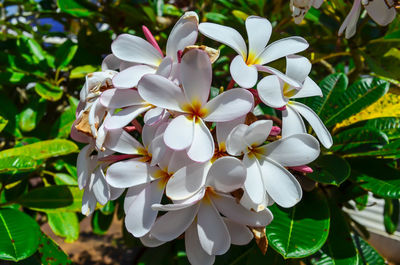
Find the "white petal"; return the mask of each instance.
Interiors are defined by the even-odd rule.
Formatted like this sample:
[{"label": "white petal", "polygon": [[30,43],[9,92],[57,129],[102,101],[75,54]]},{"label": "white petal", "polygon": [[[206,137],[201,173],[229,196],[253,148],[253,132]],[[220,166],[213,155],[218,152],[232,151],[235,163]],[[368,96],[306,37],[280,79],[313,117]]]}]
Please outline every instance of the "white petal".
[{"label": "white petal", "polygon": [[139,37],[127,34],[121,34],[114,40],[111,46],[111,50],[115,56],[122,60],[131,62],[140,63],[156,66],[160,64],[162,58],[158,51],[149,43],[143,39]]},{"label": "white petal", "polygon": [[116,113],[112,114],[110,118],[105,122],[105,126],[107,130],[119,129],[127,125],[128,124],[138,116],[144,112],[151,108],[151,106],[141,105],[133,105],[135,106],[128,107]]},{"label": "white petal", "polygon": [[87,182],[88,179],[91,174],[96,162],[97,161],[92,161],[90,154],[93,152],[94,148],[92,145],[86,145],[86,146],[82,148],[78,155],[77,160],[77,172],[79,188],[82,189],[86,186]]},{"label": "white petal", "polygon": [[95,196],[97,200],[101,205],[105,205],[110,199],[110,191],[106,182],[103,170],[99,166],[95,171],[92,189]]},{"label": "white petal", "polygon": [[208,114],[204,119],[204,121],[223,122],[230,121],[245,115],[253,109],[254,100],[253,95],[249,91],[239,88],[226,91],[214,98],[206,104],[204,108],[207,110]]},{"label": "white petal", "polygon": [[182,57],[180,77],[188,101],[192,103],[197,102],[202,106],[206,103],[209,96],[210,90],[211,85],[212,75],[211,63],[209,57],[206,52],[198,49],[194,49],[189,51]]},{"label": "white petal", "polygon": [[115,56],[116,55],[110,54],[103,59],[101,67],[102,69],[102,71],[109,70],[115,70],[119,69],[121,62],[122,61]]},{"label": "white petal", "polygon": [[157,247],[165,243],[165,241],[162,241],[157,239],[152,235],[149,233],[140,238],[140,240],[144,246],[149,247]]},{"label": "white petal", "polygon": [[149,184],[137,195],[135,199],[132,203],[126,214],[125,223],[127,230],[131,233],[136,237],[141,237],[149,232],[156,219],[158,211],[153,210],[151,207],[152,204],[160,202],[163,194],[163,190],[159,184],[160,179]]},{"label": "white petal", "polygon": [[85,189],[83,194],[82,201],[82,206],[81,210],[82,214],[88,216],[93,213],[96,207],[97,202],[96,198],[93,193],[94,192],[89,191],[89,189]]},{"label": "white petal", "polygon": [[199,20],[197,14],[194,12],[186,12],[176,23],[170,33],[167,41],[166,50],[166,55],[172,57],[174,61],[177,61],[177,53],[179,50],[183,50],[186,46],[193,45],[196,41],[198,33],[198,22]]},{"label": "white petal", "polygon": [[208,128],[204,123],[202,119],[200,119],[194,123],[194,127],[193,140],[191,145],[187,152],[189,158],[196,162],[202,163],[207,161],[211,159],[214,153],[214,141],[212,136]]},{"label": "white petal", "polygon": [[140,96],[136,90],[128,89],[110,89],[103,92],[100,98],[100,103],[104,106],[110,109],[123,108],[128,106],[139,105],[143,104],[145,102]]},{"label": "white petal", "polygon": [[175,151],[171,154],[168,166],[168,172],[173,174],[177,172],[180,169],[185,166],[187,166],[193,162],[188,156],[186,151],[184,150],[180,151]]},{"label": "white petal", "polygon": [[81,143],[89,143],[89,142],[91,139],[92,138],[78,131],[75,126],[76,126],[76,121],[78,120],[75,120],[71,127],[70,137],[74,140]]},{"label": "white petal", "polygon": [[170,149],[168,149],[164,142],[163,135],[157,135],[159,136],[155,137],[149,146],[148,151],[149,149],[149,152],[152,156],[151,165],[153,166],[161,162],[162,161],[164,156],[169,154],[170,151],[171,153]]},{"label": "white petal", "polygon": [[255,57],[261,53],[266,46],[270,38],[272,30],[272,26],[270,22],[266,19],[261,17],[255,16],[249,16],[246,20],[245,24],[248,37],[249,47],[249,55],[252,53]]},{"label": "white petal", "polygon": [[296,37],[290,37],[278,40],[272,43],[266,47],[259,57],[260,62],[258,63],[261,65],[266,64],[282,57],[293,54],[303,51],[308,48],[309,45],[305,39],[300,37],[294,36]]},{"label": "white petal", "polygon": [[157,219],[151,230],[152,235],[159,240],[164,241],[170,241],[176,238],[182,234],[190,225],[193,221],[197,213],[200,204],[195,204],[195,205],[180,210],[168,212]]},{"label": "white petal", "polygon": [[312,65],[308,59],[302,56],[294,55],[290,55],[286,57],[286,75],[301,83],[302,83],[309,74],[311,70]]},{"label": "white petal", "polygon": [[104,143],[104,146],[116,152],[117,152],[124,154],[140,154],[141,151],[143,151],[144,147],[134,138],[128,133],[122,129],[116,130],[110,130]]},{"label": "white petal", "polygon": [[144,116],[144,121],[146,125],[154,125],[161,120],[165,112],[165,109],[157,107],[149,110],[148,110]]},{"label": "white petal", "polygon": [[211,201],[207,201],[203,200],[200,206],[197,216],[197,229],[199,237],[200,243],[205,252],[210,255],[221,255],[228,251],[230,244],[230,236],[226,226],[218,212],[215,208]]},{"label": "white petal", "polygon": [[264,143],[266,140],[272,128],[273,123],[272,120],[259,120],[255,122],[254,122],[250,125],[249,126],[245,135],[245,139],[244,139],[248,146],[256,147]]},{"label": "white petal", "polygon": [[220,146],[226,146],[226,142],[229,134],[237,125],[245,123],[246,115],[244,115],[234,120],[226,122],[217,122],[216,125],[216,134],[219,147]]},{"label": "white petal", "polygon": [[275,75],[284,82],[295,88],[299,89],[301,86],[301,82],[298,82],[298,81],[274,68],[267,66],[260,65],[256,65],[257,70],[263,72],[269,73]]},{"label": "white petal", "polygon": [[252,87],[256,84],[258,76],[257,68],[253,65],[247,65],[244,60],[242,56],[238,55],[232,61],[230,65],[230,72],[232,77],[237,84],[241,87],[246,88],[250,88]]},{"label": "white petal", "polygon": [[247,131],[248,127],[247,125],[243,124],[239,124],[230,132],[227,138],[226,145],[227,152],[231,155],[235,156],[239,156],[243,153],[247,152],[247,145],[245,141],[244,142],[244,137]]},{"label": "white petal", "polygon": [[[368,1],[368,4],[364,6],[367,11],[369,15],[375,22],[381,26],[385,26],[392,22],[396,16],[396,10],[394,7],[388,8],[387,4],[388,0],[376,0],[372,1]],[[393,0],[392,3],[394,2]]]},{"label": "white petal", "polygon": [[226,218],[223,218],[224,222],[228,229],[231,239],[231,244],[238,245],[247,245],[253,239],[253,235],[252,233],[247,226],[234,222]]},{"label": "white petal", "polygon": [[297,112],[290,104],[286,105],[286,110],[282,110],[282,138],[285,138],[291,135],[296,134],[305,133],[307,132],[303,120],[298,112]]},{"label": "white petal", "polygon": [[139,185],[133,186],[129,188],[128,189],[124,199],[124,212],[127,213],[130,207],[135,200],[138,195],[139,194],[147,187],[148,183],[144,183]]},{"label": "white petal", "polygon": [[265,77],[258,83],[257,88],[258,93],[261,100],[264,104],[273,108],[280,108],[286,105],[288,101],[283,94],[283,83],[278,77],[274,75],[270,75]]},{"label": "white petal", "polygon": [[212,39],[225,44],[233,49],[244,58],[247,58],[247,48],[244,40],[240,34],[234,29],[229,27],[216,24],[212,23],[200,23],[199,27],[199,31],[204,35]]},{"label": "white petal", "polygon": [[176,200],[172,201],[175,203],[171,204],[163,204],[165,205],[159,204],[154,204],[150,207],[155,210],[162,211],[176,211],[184,209],[192,206],[199,203],[203,198],[205,193],[206,188],[202,188],[202,189],[189,198],[184,200]]},{"label": "white petal", "polygon": [[317,140],[312,136],[307,134],[295,134],[288,137],[270,143],[265,146],[265,151],[264,155],[278,163],[283,166],[298,166],[307,164],[313,161],[318,157],[320,152],[319,148],[319,144]]},{"label": "white petal", "polygon": [[259,212],[267,208],[269,202],[268,200],[269,198],[267,193],[265,191],[264,195],[263,200],[261,203],[257,204],[253,202],[250,196],[246,190],[245,189],[242,196],[240,199],[240,203],[243,207],[247,209],[255,212]]},{"label": "white petal", "polygon": [[155,138],[158,127],[156,124],[156,126],[144,125],[142,131],[142,139],[143,145],[147,148],[148,148],[152,140]]},{"label": "white petal", "polygon": [[155,74],[163,76],[167,78],[170,76],[172,70],[173,62],[171,58],[169,57],[165,57],[161,63],[158,67],[156,72]]},{"label": "white petal", "polygon": [[321,142],[324,147],[328,148],[332,147],[333,142],[332,138],[330,134],[330,133],[316,113],[310,108],[307,106],[301,103],[297,102],[293,102],[292,104],[293,108],[297,111],[304,117],[314,130],[318,138]]},{"label": "white petal", "polygon": [[120,197],[125,190],[124,188],[115,188],[111,186],[109,186],[110,194],[110,200],[115,200]]},{"label": "white petal", "polygon": [[260,161],[260,166],[262,171],[263,181],[266,189],[268,193],[275,202],[280,206],[286,208],[292,207],[301,200],[302,194],[302,190],[300,185],[294,176],[290,172],[280,165],[272,160],[265,158]]},{"label": "white petal", "polygon": [[312,79],[307,76],[305,80],[303,85],[299,91],[293,96],[290,98],[302,98],[307,97],[318,96],[322,97],[323,95],[321,89]]},{"label": "white petal", "polygon": [[181,150],[185,149],[191,145],[193,141],[194,135],[194,121],[188,118],[184,115],[180,115],[172,120],[169,124],[164,134],[164,140],[166,145],[170,148],[174,150]]},{"label": "white petal", "polygon": [[201,164],[197,163],[186,166],[178,170],[169,180],[166,187],[166,195],[173,200],[179,200],[186,199],[192,196],[201,190],[201,188],[205,185],[207,173],[211,165],[207,162]]},{"label": "white petal", "polygon": [[215,255],[210,255],[205,252],[202,247],[199,240],[199,236],[197,230],[197,222],[193,222],[187,230],[186,229],[185,236],[185,246],[187,257],[189,261],[192,265],[210,265],[214,264],[215,259]]},{"label": "white petal", "polygon": [[114,87],[119,88],[131,88],[136,87],[140,79],[146,74],[154,74],[156,71],[156,69],[150,66],[144,65],[138,65],[127,68],[115,75],[112,80]]},{"label": "white petal", "polygon": [[182,90],[176,84],[162,76],[156,75],[145,75],[140,81],[138,85],[138,91],[141,97],[148,102],[156,106],[171,110],[183,112],[182,107],[183,105],[188,103]]},{"label": "white petal", "polygon": [[246,176],[246,170],[244,166],[240,160],[233,157],[229,157],[225,156],[218,159],[214,162],[208,172],[207,179],[207,185],[215,188],[216,190],[224,192],[231,192],[243,186]]},{"label": "white petal", "polygon": [[[254,204],[258,205],[262,203],[264,199],[264,195],[265,191],[263,182],[261,169],[259,163],[257,159],[250,159],[246,154],[243,159],[244,164],[247,169],[247,174],[246,179],[244,183],[244,188],[253,202]],[[253,210],[257,210],[259,209],[255,209]]]},{"label": "white petal", "polygon": [[360,15],[361,7],[361,0],[354,0],[353,5],[349,13],[346,17],[339,30],[338,35],[342,35],[343,31],[346,30],[345,35],[347,39],[352,37],[356,32],[356,27],[358,19]]},{"label": "white petal", "polygon": [[106,178],[107,181],[111,186],[119,188],[125,188],[146,183],[154,179],[153,175],[157,168],[153,167],[150,167],[148,163],[141,162],[136,159],[128,159],[130,160],[121,161],[113,164],[108,168]]}]

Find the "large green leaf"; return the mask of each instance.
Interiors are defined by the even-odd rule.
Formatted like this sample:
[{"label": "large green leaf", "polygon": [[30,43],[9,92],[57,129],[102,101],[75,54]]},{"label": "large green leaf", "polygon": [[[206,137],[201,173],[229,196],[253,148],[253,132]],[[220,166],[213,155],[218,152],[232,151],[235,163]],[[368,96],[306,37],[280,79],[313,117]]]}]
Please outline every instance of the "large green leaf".
[{"label": "large green leaf", "polygon": [[368,127],[375,128],[383,132],[387,135],[390,140],[400,138],[400,118],[396,117],[385,117],[383,118],[379,118],[368,120],[365,125],[365,127]]},{"label": "large green leaf", "polygon": [[37,160],[42,159],[46,159],[52,157],[73,153],[78,151],[77,145],[71,141],[62,139],[57,139],[53,140],[48,140],[35,143],[20,147],[5,150],[0,152],[0,158],[3,158],[11,156],[28,156],[32,158]]},{"label": "large green leaf", "polygon": [[95,66],[91,65],[82,65],[84,66],[79,66],[75,68],[72,69],[70,74],[70,78],[73,79],[79,78],[83,78],[88,74],[97,71],[99,68]]},{"label": "large green leaf", "polygon": [[6,157],[0,158],[0,173],[10,173],[14,174],[18,172],[22,172],[31,171],[35,170],[36,166],[36,161],[29,157],[25,156],[8,156],[10,157]]},{"label": "large green leaf", "polygon": [[386,232],[390,234],[393,234],[396,230],[398,226],[399,222],[399,215],[400,209],[399,200],[397,199],[385,199],[384,214],[384,224]]},{"label": "large green leaf", "polygon": [[311,165],[313,172],[306,175],[316,181],[322,183],[336,185],[338,186],[350,176],[350,167],[346,160],[338,156],[334,155],[324,155],[319,157],[316,161],[314,161]]},{"label": "large green leaf", "polygon": [[48,82],[43,82],[41,83],[36,83],[35,87],[35,91],[43,98],[50,101],[57,101],[61,98],[63,94],[63,90],[58,86],[56,86]]},{"label": "large green leaf", "polygon": [[65,254],[57,244],[50,238],[45,235],[42,232],[39,240],[39,244],[38,251],[40,255],[41,262],[42,264],[51,265],[65,265],[70,264],[72,263],[67,254]]},{"label": "large green leaf", "polygon": [[54,180],[57,185],[78,185],[77,179],[74,177],[68,174],[62,173],[55,173],[54,176]]},{"label": "large green leaf", "polygon": [[38,247],[38,241],[40,230],[38,224],[28,215],[20,211],[8,208],[0,208],[0,259],[3,259],[16,261],[24,259],[35,253]]},{"label": "large green leaf", "polygon": [[369,159],[352,159],[350,164],[352,169],[351,179],[360,185],[364,189],[370,191],[375,194],[385,198],[391,198],[395,199],[400,198],[400,170],[397,169],[387,164],[388,162],[384,160],[373,159],[367,158]]},{"label": "large green leaf", "polygon": [[79,221],[76,213],[70,212],[53,212],[51,213],[47,213],[48,219],[48,223],[51,228],[56,235],[61,237],[65,237],[65,242],[71,243],[78,239],[79,235]]},{"label": "large green leaf", "polygon": [[383,257],[370,245],[361,237],[354,233],[353,238],[354,242],[357,248],[359,256],[359,265],[382,265],[386,264],[386,263]]},{"label": "large green leaf", "polygon": [[58,138],[68,138],[71,130],[72,125],[76,118],[75,113],[79,100],[73,97],[69,97],[70,106],[67,107],[53,126],[52,125],[51,132],[51,136]]},{"label": "large green leaf", "polygon": [[305,193],[300,203],[291,208],[281,208],[275,205],[270,208],[274,216],[274,220],[266,228],[266,232],[269,243],[269,245],[286,258],[297,258],[309,256],[321,248],[327,239],[330,221],[329,210],[325,197],[318,191],[314,191]]},{"label": "large green leaf", "polygon": [[6,126],[8,122],[9,121],[0,116],[0,131],[1,133]]},{"label": "large green leaf", "polygon": [[88,17],[94,14],[93,12],[88,9],[87,8],[85,4],[84,6],[85,1],[75,0],[57,0],[57,4],[61,11],[77,17]]},{"label": "large green leaf", "polygon": [[377,150],[368,151],[364,152],[357,153],[357,152],[353,153],[345,154],[346,157],[368,157],[375,156],[383,158],[388,158],[395,159],[400,157],[400,139],[396,139],[398,140],[393,141],[388,144]]},{"label": "large green leaf", "polygon": [[325,112],[324,115],[321,115],[321,118],[325,123],[327,127],[331,127],[365,108],[375,102],[387,92],[389,87],[389,83],[385,81],[378,79],[363,79],[351,85],[341,96],[336,98],[334,101],[329,103]]},{"label": "large green leaf", "polygon": [[40,211],[51,212],[58,212],[62,211],[73,212],[80,212],[82,203],[83,191],[76,186],[59,185],[57,186],[52,186],[40,188],[37,188],[22,196],[18,198],[17,203],[29,208]]},{"label": "large green leaf", "polygon": [[78,45],[69,40],[67,40],[57,49],[56,54],[55,64],[57,68],[62,68],[68,66],[68,65],[72,60],[73,59],[78,48]]}]

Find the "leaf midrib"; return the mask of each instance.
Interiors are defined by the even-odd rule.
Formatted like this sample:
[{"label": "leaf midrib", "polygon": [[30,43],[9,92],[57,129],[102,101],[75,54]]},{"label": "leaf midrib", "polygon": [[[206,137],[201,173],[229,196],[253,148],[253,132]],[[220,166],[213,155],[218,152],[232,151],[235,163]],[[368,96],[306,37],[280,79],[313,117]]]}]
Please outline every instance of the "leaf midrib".
[{"label": "leaf midrib", "polygon": [[10,239],[11,244],[13,247],[15,255],[15,258],[19,256],[17,256],[17,251],[15,243],[14,243],[12,238],[11,233],[3,216],[1,212],[0,214],[0,218],[5,228]]}]

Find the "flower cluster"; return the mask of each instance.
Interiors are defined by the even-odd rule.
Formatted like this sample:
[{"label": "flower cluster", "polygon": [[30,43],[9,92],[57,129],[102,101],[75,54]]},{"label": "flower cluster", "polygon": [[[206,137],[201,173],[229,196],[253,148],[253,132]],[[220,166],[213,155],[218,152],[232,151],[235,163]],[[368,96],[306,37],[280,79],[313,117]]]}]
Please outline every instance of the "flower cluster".
[{"label": "flower cluster", "polygon": [[[295,55],[308,47],[307,41],[300,37],[289,37],[268,44],[272,31],[271,23],[265,18],[250,16],[245,23],[249,46],[235,29],[211,23],[199,23],[197,13],[187,12],[177,22],[170,33],[164,53],[148,29],[143,27],[146,39],[126,34],[119,35],[111,46],[112,53],[104,59],[101,72],[89,74],[81,93],[77,116],[70,135],[77,141],[87,143],[78,156],[77,166],[80,189],[84,189],[82,213],[89,215],[95,210],[97,203],[104,204],[124,194],[125,223],[127,230],[149,247],[154,247],[184,235],[187,255],[191,264],[213,264],[216,255],[224,254],[232,244],[240,245],[247,244],[253,237],[252,229],[263,228],[274,218],[267,207],[275,203],[283,207],[292,207],[302,199],[302,189],[293,172],[311,172],[307,164],[318,158],[320,147],[318,140],[306,133],[304,119],[312,126],[321,143],[328,149],[332,144],[332,138],[318,116],[307,106],[292,99],[323,95],[320,88],[309,76],[312,64],[304,57]],[[212,63],[218,58],[219,50],[196,44],[198,32],[209,38],[227,45],[237,52],[230,65],[232,83],[213,98],[209,98],[213,74]],[[274,125],[272,120],[252,114],[254,107],[261,102],[282,112],[282,122]],[[286,58],[286,73],[281,72],[267,65],[280,58]],[[258,72],[268,73],[259,82]]]}]

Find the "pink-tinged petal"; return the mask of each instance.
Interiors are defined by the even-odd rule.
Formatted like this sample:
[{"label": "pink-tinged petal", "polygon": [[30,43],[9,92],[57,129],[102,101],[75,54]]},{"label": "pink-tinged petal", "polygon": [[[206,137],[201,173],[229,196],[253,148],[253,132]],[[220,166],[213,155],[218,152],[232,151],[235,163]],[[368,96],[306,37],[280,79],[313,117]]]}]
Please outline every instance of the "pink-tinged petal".
[{"label": "pink-tinged petal", "polygon": [[339,30],[338,35],[341,36],[344,30],[346,30],[345,35],[346,39],[348,39],[352,37],[356,32],[356,28],[358,19],[360,15],[361,7],[361,0],[354,0],[353,6],[352,7],[349,13],[346,17]]},{"label": "pink-tinged petal", "polygon": [[282,110],[282,138],[285,138],[289,136],[294,134],[307,133],[305,125],[302,118],[298,112],[288,104],[286,110]]},{"label": "pink-tinged petal", "polygon": [[293,54],[303,51],[308,48],[309,44],[304,38],[296,36],[290,37],[281,39],[269,44],[259,56],[259,64],[262,65],[266,64],[280,58]]},{"label": "pink-tinged petal", "polygon": [[115,70],[119,69],[121,62],[121,60],[116,57],[116,56],[112,54],[108,54],[103,60],[101,65],[102,71],[111,70]]},{"label": "pink-tinged petal", "polygon": [[165,113],[165,109],[157,107],[149,110],[148,110],[144,116],[144,120],[145,124],[150,126],[154,125],[161,120],[163,116]]},{"label": "pink-tinged petal", "polygon": [[128,160],[122,161],[112,164],[107,170],[106,179],[109,184],[110,185],[117,188],[126,188],[142,184],[147,183],[154,179],[154,174],[156,170],[157,172],[157,167],[150,167],[148,163],[141,162],[136,159],[132,159]]},{"label": "pink-tinged petal", "polygon": [[114,55],[120,59],[126,61],[157,66],[161,63],[162,58],[158,51],[149,43],[145,40],[139,37],[127,34],[121,34],[112,42],[111,49]]},{"label": "pink-tinged petal", "polygon": [[202,247],[199,240],[199,237],[197,229],[197,223],[195,220],[186,231],[185,234],[185,246],[187,257],[189,261],[192,265],[210,265],[214,264],[215,259],[215,255],[210,255],[205,252]]},{"label": "pink-tinged petal", "polygon": [[144,65],[138,65],[127,68],[115,75],[112,80],[114,87],[121,89],[126,89],[136,87],[141,78],[146,74],[154,74],[156,71],[156,69],[150,66]]},{"label": "pink-tinged petal", "polygon": [[247,58],[247,48],[244,40],[240,33],[234,29],[230,27],[220,25],[212,23],[200,23],[199,28],[200,32],[207,37],[227,45],[233,49],[244,58]]},{"label": "pink-tinged petal", "polygon": [[293,96],[290,98],[302,98],[307,97],[318,96],[322,97],[323,95],[321,89],[311,78],[307,77],[306,78],[303,84],[303,85],[299,91]]},{"label": "pink-tinged petal", "polygon": [[247,152],[247,145],[244,139],[246,133],[248,128],[248,126],[244,124],[239,124],[230,132],[227,138],[226,145],[226,149],[229,154],[234,156],[238,156],[246,152]]},{"label": "pink-tinged petal", "polygon": [[244,60],[242,56],[238,55],[232,61],[230,65],[230,71],[231,75],[234,80],[240,87],[247,88],[251,88],[256,84],[258,76],[257,68],[253,65],[247,65]]},{"label": "pink-tinged petal", "polygon": [[124,212],[127,213],[130,207],[135,200],[138,195],[139,194],[147,187],[148,183],[144,183],[139,185],[133,186],[129,188],[128,189],[124,199]]},{"label": "pink-tinged petal", "polygon": [[211,63],[209,57],[206,52],[198,49],[194,49],[187,52],[182,58],[180,77],[186,96],[189,102],[193,103],[196,102],[200,103],[200,105],[204,105],[207,101],[210,91],[212,76],[212,72]]},{"label": "pink-tinged petal", "polygon": [[253,107],[254,101],[253,95],[249,91],[239,88],[226,91],[214,98],[206,104],[204,108],[207,109],[208,115],[204,119],[204,121],[223,122],[230,121],[243,116],[250,112]]},{"label": "pink-tinged petal", "polygon": [[267,209],[257,212],[247,209],[237,202],[235,198],[231,196],[226,194],[218,193],[217,195],[212,197],[212,199],[219,212],[225,216],[229,219],[243,225],[246,225],[258,227],[264,227],[272,221],[273,217],[272,213]]},{"label": "pink-tinged petal", "polygon": [[105,122],[105,125],[106,129],[111,130],[118,129],[122,128],[128,124],[138,116],[144,112],[151,108],[151,106],[141,105],[133,105],[135,106],[128,107],[116,113],[112,114],[110,118]]},{"label": "pink-tinged petal", "polygon": [[208,172],[207,177],[207,181],[206,185],[214,188],[219,191],[224,192],[231,192],[243,186],[246,176],[246,169],[243,164],[239,159],[232,157],[225,156],[218,159],[214,162]]},{"label": "pink-tinged petal", "polygon": [[170,241],[176,238],[182,234],[190,225],[193,221],[197,213],[200,204],[195,204],[195,205],[180,210],[168,212],[157,219],[150,232],[156,239],[163,241]]},{"label": "pink-tinged petal", "polygon": [[173,200],[181,200],[186,199],[192,196],[198,192],[204,187],[206,180],[207,173],[212,163],[207,162],[202,164],[196,163],[183,167],[176,172],[169,180],[166,186],[166,195]]},{"label": "pink-tinged petal", "polygon": [[159,52],[162,57],[164,56],[163,53],[160,48],[158,44],[153,35],[147,27],[143,25],[142,28],[142,30],[144,34],[147,41]]},{"label": "pink-tinged petal", "polygon": [[272,136],[276,136],[280,134],[281,132],[281,128],[277,126],[272,126],[272,128],[270,134]]},{"label": "pink-tinged petal", "polygon": [[107,137],[104,143],[104,146],[113,151],[118,152],[124,154],[140,154],[140,152],[144,149],[142,145],[134,138],[128,133],[122,129],[119,129],[115,130],[109,130],[108,136]]},{"label": "pink-tinged petal", "polygon": [[237,223],[229,219],[225,218],[223,218],[223,219],[228,230],[231,238],[231,244],[238,245],[247,245],[253,239],[253,235],[252,233],[247,226]]},{"label": "pink-tinged petal", "polygon": [[138,85],[138,91],[141,97],[148,102],[156,106],[171,110],[183,112],[182,106],[188,103],[183,92],[181,88],[171,81],[162,76],[156,75],[145,75],[140,81]]},{"label": "pink-tinged petal", "polygon": [[219,147],[224,146],[226,146],[226,142],[229,134],[237,125],[245,123],[246,115],[244,115],[234,120],[226,122],[217,122],[216,125],[216,134]]},{"label": "pink-tinged petal", "polygon": [[215,146],[214,145],[214,141],[212,136],[208,128],[200,118],[198,121],[194,123],[194,127],[193,140],[191,145],[187,152],[189,158],[196,162],[202,163],[207,161],[211,159],[214,153]]},{"label": "pink-tinged petal", "polygon": [[288,75],[284,74],[278,70],[277,70],[274,68],[267,66],[260,65],[256,65],[257,70],[263,72],[269,73],[275,75],[281,80],[291,86],[295,88],[300,89],[302,83],[294,79]]},{"label": "pink-tinged petal", "polygon": [[141,237],[148,233],[153,225],[156,219],[158,211],[151,209],[152,204],[160,202],[163,194],[163,190],[159,186],[160,179],[148,184],[137,196],[132,203],[126,214],[125,220],[125,224],[127,229],[130,233],[136,237]]},{"label": "pink-tinged petal", "polygon": [[200,206],[197,216],[197,229],[199,237],[200,243],[205,252],[210,255],[221,255],[227,252],[231,244],[230,237],[229,233],[226,226],[218,212],[212,202],[210,201],[203,200]]},{"label": "pink-tinged petal", "polygon": [[268,106],[269,106],[273,108],[280,108],[286,105],[288,101],[285,97],[283,93],[283,83],[278,77],[274,75],[264,77],[258,84],[257,87],[258,94],[262,102]]},{"label": "pink-tinged petal", "polygon": [[111,186],[109,186],[110,194],[110,200],[115,200],[121,196],[125,190],[124,188],[115,188]]},{"label": "pink-tinged petal", "polygon": [[96,207],[97,202],[96,198],[92,192],[87,189],[85,189],[83,194],[82,201],[82,205],[81,212],[82,214],[87,216],[91,215],[94,211]]},{"label": "pink-tinged petal", "polygon": [[301,83],[303,83],[306,78],[309,74],[311,70],[312,65],[308,59],[302,56],[294,55],[290,55],[286,57],[286,75]]},{"label": "pink-tinged petal", "polygon": [[162,241],[155,238],[152,234],[149,233],[140,238],[140,240],[144,246],[149,247],[157,247],[165,243],[165,241]]},{"label": "pink-tinged petal", "polygon": [[110,191],[106,182],[103,170],[99,166],[95,171],[92,189],[95,196],[97,200],[101,205],[105,205],[110,199]]},{"label": "pink-tinged petal", "polygon": [[168,173],[173,174],[177,172],[180,169],[193,163],[194,163],[188,156],[186,150],[181,150],[183,151],[173,151],[170,157],[168,167]]},{"label": "pink-tinged petal", "polygon": [[312,168],[308,166],[302,165],[303,166],[298,166],[290,167],[290,169],[303,173],[312,173],[313,171],[313,169]]},{"label": "pink-tinged petal", "polygon": [[140,105],[144,103],[145,101],[141,98],[139,94],[136,90],[128,89],[110,89],[103,92],[100,98],[100,103],[104,106],[110,109],[124,108],[125,107],[136,105]]},{"label": "pink-tinged petal", "polygon": [[283,166],[298,166],[302,165],[307,164],[313,161],[319,156],[320,150],[318,141],[312,136],[307,134],[295,134],[279,140],[270,143],[264,146],[264,155],[278,163]]},{"label": "pink-tinged petal", "polygon": [[[248,193],[249,197],[254,204],[259,205],[263,202],[264,198],[264,194],[265,192],[261,169],[258,160],[254,158],[252,159],[245,155],[243,159],[243,163],[247,170],[247,174],[245,182],[243,187],[246,191]],[[253,210],[259,210],[257,206],[257,208]]]},{"label": "pink-tinged petal", "polygon": [[89,155],[93,152],[94,148],[93,145],[89,144],[82,148],[78,155],[77,160],[77,168],[78,184],[80,189],[83,189],[86,185],[89,178],[96,164],[96,161]]},{"label": "pink-tinged petal", "polygon": [[171,58],[169,57],[165,57],[161,63],[158,67],[156,72],[155,74],[166,77],[167,78],[170,76],[172,69],[173,62]]},{"label": "pink-tinged petal", "polygon": [[266,140],[272,128],[272,124],[273,124],[272,120],[259,120],[250,124],[245,135],[245,139],[244,139],[248,146],[256,147],[264,143]]},{"label": "pink-tinged petal", "polygon": [[191,11],[185,13],[177,22],[174,26],[169,35],[167,42],[166,49],[166,55],[172,57],[175,62],[177,62],[177,52],[184,49],[187,46],[195,44],[197,38],[198,32],[198,24],[199,20],[197,14]]},{"label": "pink-tinged petal", "polygon": [[194,124],[195,122],[184,115],[180,115],[172,120],[165,131],[164,136],[164,140],[166,145],[170,148],[174,150],[182,150],[188,148],[192,144],[194,136]]},{"label": "pink-tinged petal", "polygon": [[391,1],[393,6],[390,8],[388,8],[387,0],[375,0],[373,1],[368,1],[368,4],[364,6],[367,11],[369,15],[375,22],[381,26],[386,26],[393,21],[397,14],[396,10],[394,6],[393,0]]},{"label": "pink-tinged petal", "polygon": [[305,105],[301,103],[297,102],[292,102],[292,106],[295,110],[299,112],[301,116],[303,116],[311,126],[313,129],[318,138],[324,147],[329,148],[332,146],[333,142],[332,138],[329,131],[325,126],[321,119],[319,117],[312,109]]},{"label": "pink-tinged petal", "polygon": [[269,158],[265,158],[260,161],[260,167],[262,171],[262,175],[266,190],[273,200],[280,206],[286,208],[292,207],[300,201],[302,196],[302,190],[300,185],[294,176],[290,172],[280,165],[272,160],[267,159]]},{"label": "pink-tinged petal", "polygon": [[246,20],[245,24],[248,37],[249,47],[249,56],[253,56],[255,57],[261,53],[266,46],[270,38],[272,31],[272,26],[270,22],[266,19],[261,17],[255,16],[249,16]]}]

